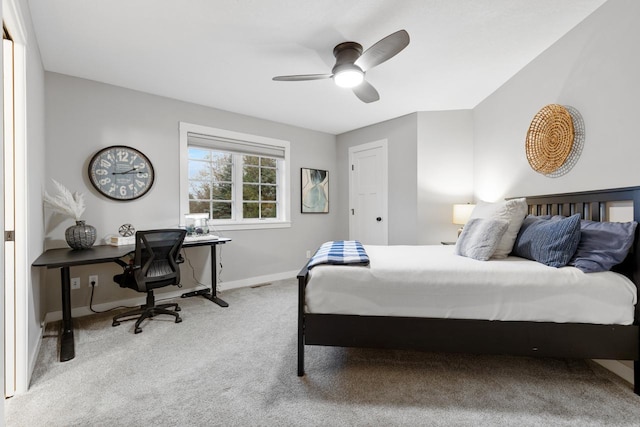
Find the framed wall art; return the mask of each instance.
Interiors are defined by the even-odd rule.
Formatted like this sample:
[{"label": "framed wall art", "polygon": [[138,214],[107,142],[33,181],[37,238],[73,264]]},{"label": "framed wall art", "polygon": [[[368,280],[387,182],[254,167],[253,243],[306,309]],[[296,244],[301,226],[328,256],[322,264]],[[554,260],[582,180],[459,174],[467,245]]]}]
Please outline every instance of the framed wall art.
[{"label": "framed wall art", "polygon": [[329,213],[329,180],[328,171],[324,170],[307,168],[301,168],[301,213]]}]

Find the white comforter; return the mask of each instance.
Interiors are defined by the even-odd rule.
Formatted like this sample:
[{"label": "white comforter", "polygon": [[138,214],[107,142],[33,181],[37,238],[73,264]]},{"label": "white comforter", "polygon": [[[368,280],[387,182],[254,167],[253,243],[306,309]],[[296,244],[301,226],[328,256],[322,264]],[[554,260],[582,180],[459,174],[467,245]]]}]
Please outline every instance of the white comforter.
[{"label": "white comforter", "polygon": [[636,287],[628,278],[613,272],[592,273],[586,274],[573,267],[555,268],[517,257],[510,257],[500,260],[478,261],[453,254],[453,246],[434,245],[430,246],[364,246],[370,258],[370,266],[317,266],[310,270],[310,279],[306,289],[306,311],[312,313],[321,313],[496,320],[568,322],[629,325],[633,323],[636,298]]}]

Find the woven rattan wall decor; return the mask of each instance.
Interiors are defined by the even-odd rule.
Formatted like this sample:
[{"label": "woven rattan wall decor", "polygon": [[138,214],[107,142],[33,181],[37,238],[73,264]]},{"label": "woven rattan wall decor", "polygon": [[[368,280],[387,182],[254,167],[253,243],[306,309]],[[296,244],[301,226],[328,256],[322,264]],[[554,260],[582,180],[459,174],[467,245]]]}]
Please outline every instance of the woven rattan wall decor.
[{"label": "woven rattan wall decor", "polygon": [[548,177],[556,177],[566,174],[576,163],[581,154],[584,141],[584,124],[580,115],[574,107],[551,104],[542,108],[534,117],[528,131],[526,141],[526,153],[527,159],[532,169]]}]

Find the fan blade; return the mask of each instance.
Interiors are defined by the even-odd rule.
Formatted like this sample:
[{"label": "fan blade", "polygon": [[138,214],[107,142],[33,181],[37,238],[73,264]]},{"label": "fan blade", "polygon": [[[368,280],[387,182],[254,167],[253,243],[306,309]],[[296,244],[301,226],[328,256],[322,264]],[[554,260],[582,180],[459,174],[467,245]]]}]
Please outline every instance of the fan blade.
[{"label": "fan blade", "polygon": [[365,72],[373,67],[378,65],[390,59],[404,49],[409,43],[410,39],[408,33],[404,30],[400,30],[380,40],[368,49],[355,61],[355,65],[361,68]]},{"label": "fan blade", "polygon": [[279,76],[273,77],[273,81],[300,81],[315,80],[331,78],[334,75],[330,74],[311,74],[307,75],[301,75]]},{"label": "fan blade", "polygon": [[362,101],[366,103],[369,103],[377,101],[381,98],[380,97],[377,91],[371,84],[366,81],[364,81],[357,86],[352,88],[355,95]]}]

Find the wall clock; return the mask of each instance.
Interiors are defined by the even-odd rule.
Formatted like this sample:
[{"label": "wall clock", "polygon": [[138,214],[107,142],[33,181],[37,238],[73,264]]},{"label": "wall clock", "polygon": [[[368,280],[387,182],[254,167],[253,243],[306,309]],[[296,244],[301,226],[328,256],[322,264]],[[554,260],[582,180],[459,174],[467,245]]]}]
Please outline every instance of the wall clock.
[{"label": "wall clock", "polygon": [[127,146],[111,146],[101,150],[94,154],[89,163],[88,172],[90,182],[103,195],[113,200],[124,201],[137,199],[147,193],[152,187],[155,175],[153,166],[148,158],[138,150]]}]

